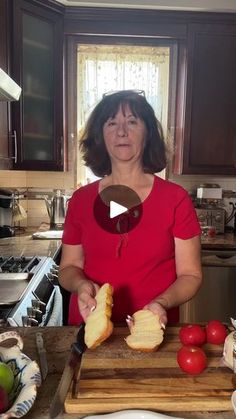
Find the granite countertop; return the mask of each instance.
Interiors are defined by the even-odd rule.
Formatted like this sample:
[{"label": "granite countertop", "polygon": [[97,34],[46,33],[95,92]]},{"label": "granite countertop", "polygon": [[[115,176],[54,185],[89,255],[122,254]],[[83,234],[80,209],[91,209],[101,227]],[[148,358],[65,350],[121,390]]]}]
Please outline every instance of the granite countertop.
[{"label": "granite countertop", "polygon": [[[58,252],[60,248],[61,244],[61,239],[33,239],[31,235],[40,229],[32,228],[18,233],[12,237],[0,239],[0,256],[30,256],[34,255],[43,256],[49,256],[55,259],[55,256]],[[228,233],[224,234],[220,234],[213,237],[201,236],[202,249],[204,250],[208,249],[209,250],[232,250],[236,249],[236,236],[232,233]],[[45,226],[43,230],[42,228],[41,231],[45,231]]]},{"label": "granite countertop", "polygon": [[216,250],[218,249],[225,250],[236,249],[236,236],[232,233],[227,233],[223,234],[219,234],[214,237],[210,237],[202,236],[201,239],[202,249],[207,249],[211,250],[212,249]]},{"label": "granite countertop", "polygon": [[61,239],[33,239],[32,234],[39,230],[36,227],[35,229],[31,228],[24,231],[17,232],[15,236],[11,237],[5,238],[0,239],[0,256],[11,256],[18,257],[23,255],[27,257],[32,256],[46,256],[51,257],[54,259],[60,249],[61,243]]}]

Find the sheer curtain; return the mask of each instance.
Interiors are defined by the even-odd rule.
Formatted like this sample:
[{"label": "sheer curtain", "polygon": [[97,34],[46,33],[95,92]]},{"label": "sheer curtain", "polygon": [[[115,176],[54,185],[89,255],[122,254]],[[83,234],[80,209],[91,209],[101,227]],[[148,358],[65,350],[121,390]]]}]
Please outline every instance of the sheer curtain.
[{"label": "sheer curtain", "polygon": [[[144,90],[146,98],[153,107],[157,117],[162,124],[165,136],[167,131],[168,96],[169,74],[169,56],[170,52],[168,47],[154,47],[121,45],[117,46],[112,45],[78,45],[77,54],[77,120],[78,138],[79,138],[85,122],[94,107],[101,99],[105,92],[127,89],[137,89]],[[89,169],[84,166],[78,148],[77,181],[78,184],[84,184],[95,180],[96,178]],[[165,176],[164,172],[160,175]]]}]

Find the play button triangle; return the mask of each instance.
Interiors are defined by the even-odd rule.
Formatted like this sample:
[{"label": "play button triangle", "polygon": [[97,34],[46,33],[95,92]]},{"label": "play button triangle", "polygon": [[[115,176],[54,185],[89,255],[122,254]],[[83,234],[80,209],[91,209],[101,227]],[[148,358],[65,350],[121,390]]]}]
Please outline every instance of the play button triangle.
[{"label": "play button triangle", "polygon": [[128,209],[128,208],[114,201],[110,201],[110,218],[113,218],[127,211]]}]

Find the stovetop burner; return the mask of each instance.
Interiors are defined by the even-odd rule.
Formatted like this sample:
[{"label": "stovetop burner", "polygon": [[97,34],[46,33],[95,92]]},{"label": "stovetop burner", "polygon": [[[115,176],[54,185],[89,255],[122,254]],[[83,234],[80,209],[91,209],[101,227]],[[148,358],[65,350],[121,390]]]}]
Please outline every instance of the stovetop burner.
[{"label": "stovetop burner", "polygon": [[33,267],[38,265],[41,259],[36,256],[32,257],[23,257],[25,256],[19,257],[15,257],[11,256],[7,258],[1,257],[0,258],[0,273],[13,273],[26,272],[30,272],[33,268]]}]

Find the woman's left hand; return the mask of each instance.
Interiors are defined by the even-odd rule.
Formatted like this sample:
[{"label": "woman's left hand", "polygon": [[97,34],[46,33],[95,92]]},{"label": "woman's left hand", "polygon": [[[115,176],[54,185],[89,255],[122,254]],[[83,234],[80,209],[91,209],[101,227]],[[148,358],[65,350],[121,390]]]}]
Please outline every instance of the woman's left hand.
[{"label": "woman's left hand", "polygon": [[162,304],[157,301],[153,300],[150,303],[144,306],[144,309],[148,309],[159,316],[159,321],[162,328],[165,328],[165,326],[167,323],[167,313],[165,309]]}]

